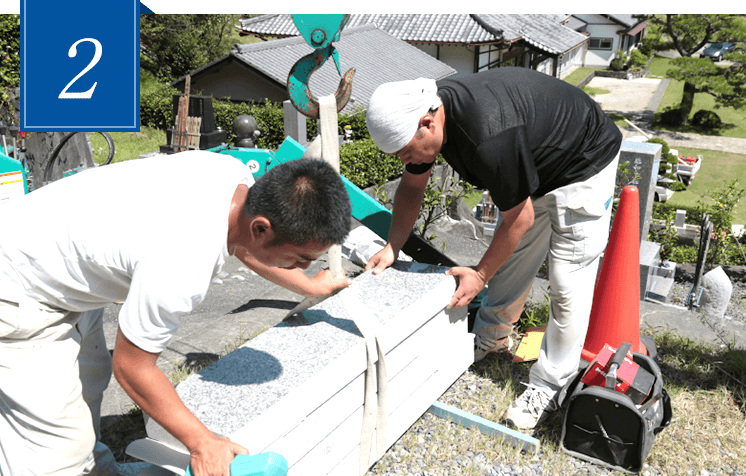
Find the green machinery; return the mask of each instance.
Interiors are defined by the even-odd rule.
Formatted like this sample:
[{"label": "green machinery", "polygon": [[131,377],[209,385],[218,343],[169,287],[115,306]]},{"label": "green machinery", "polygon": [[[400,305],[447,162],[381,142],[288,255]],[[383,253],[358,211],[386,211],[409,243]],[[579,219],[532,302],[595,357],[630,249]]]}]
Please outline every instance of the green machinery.
[{"label": "green machinery", "polygon": [[[230,155],[247,165],[256,179],[268,170],[275,166],[288,161],[300,159],[304,155],[306,148],[288,136],[276,152],[265,149],[241,148],[223,145],[208,150],[215,153]],[[381,204],[343,176],[342,178],[351,201],[353,217],[385,240],[387,239],[392,213]],[[417,261],[432,264],[439,264],[445,266],[458,266],[453,261],[438,251],[427,242],[416,234],[412,233],[402,250]]]}]

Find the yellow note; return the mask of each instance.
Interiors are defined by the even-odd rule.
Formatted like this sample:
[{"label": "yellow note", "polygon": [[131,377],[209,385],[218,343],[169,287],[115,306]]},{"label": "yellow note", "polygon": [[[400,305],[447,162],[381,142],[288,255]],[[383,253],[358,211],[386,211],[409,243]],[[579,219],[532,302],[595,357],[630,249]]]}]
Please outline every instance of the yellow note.
[{"label": "yellow note", "polygon": [[525,333],[514,355],[513,360],[515,362],[531,361],[538,359],[541,344],[546,328],[546,323],[544,326],[530,329]]}]

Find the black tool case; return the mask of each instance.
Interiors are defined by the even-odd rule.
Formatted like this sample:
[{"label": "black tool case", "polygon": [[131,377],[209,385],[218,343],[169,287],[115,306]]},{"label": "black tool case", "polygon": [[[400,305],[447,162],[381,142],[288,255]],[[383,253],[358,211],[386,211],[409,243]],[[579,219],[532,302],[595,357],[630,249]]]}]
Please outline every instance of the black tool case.
[{"label": "black tool case", "polygon": [[[670,398],[664,388],[660,368],[654,359],[639,353],[633,353],[633,360],[656,377],[648,399],[636,406],[627,395],[614,390],[614,382],[608,378],[606,387],[588,386],[581,382],[581,371],[560,391],[559,402],[564,411],[561,439],[561,447],[564,452],[581,459],[629,473],[639,473],[658,433],[670,424],[672,414]],[[623,357],[627,353],[626,345],[620,347],[618,354]]]}]

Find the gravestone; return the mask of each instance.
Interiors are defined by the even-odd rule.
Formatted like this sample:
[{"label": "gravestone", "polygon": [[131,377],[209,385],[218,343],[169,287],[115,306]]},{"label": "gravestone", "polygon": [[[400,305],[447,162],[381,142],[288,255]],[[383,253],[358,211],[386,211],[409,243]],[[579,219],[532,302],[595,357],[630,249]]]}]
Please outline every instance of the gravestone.
[{"label": "gravestone", "polygon": [[657,243],[644,240],[640,244],[640,300],[651,300],[666,303],[670,300],[668,297],[674,281],[676,263],[666,260],[661,261],[660,254],[661,245]]},{"label": "gravestone", "polygon": [[302,145],[306,145],[308,143],[307,134],[307,125],[306,116],[298,111],[289,100],[283,101],[284,127],[284,136],[292,138]]},{"label": "gravestone", "polygon": [[[639,189],[640,225],[640,239],[647,237],[652,219],[652,208],[654,200],[655,190],[660,162],[662,145],[654,143],[643,143],[627,141],[622,141],[619,164],[629,163],[629,174],[625,180],[624,185],[634,185]],[[635,174],[640,178],[634,179]]]}]

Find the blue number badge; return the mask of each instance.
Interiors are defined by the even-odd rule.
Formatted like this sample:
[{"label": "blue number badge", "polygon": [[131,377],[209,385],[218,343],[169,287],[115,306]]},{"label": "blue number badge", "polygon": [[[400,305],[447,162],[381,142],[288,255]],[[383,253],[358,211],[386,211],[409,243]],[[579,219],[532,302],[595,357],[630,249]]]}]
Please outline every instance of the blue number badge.
[{"label": "blue number badge", "polygon": [[105,2],[98,0],[74,0],[68,3],[55,0],[21,0],[21,130],[30,132],[83,131],[131,132],[140,130],[139,117],[139,22],[140,4],[138,0],[117,0]]}]

